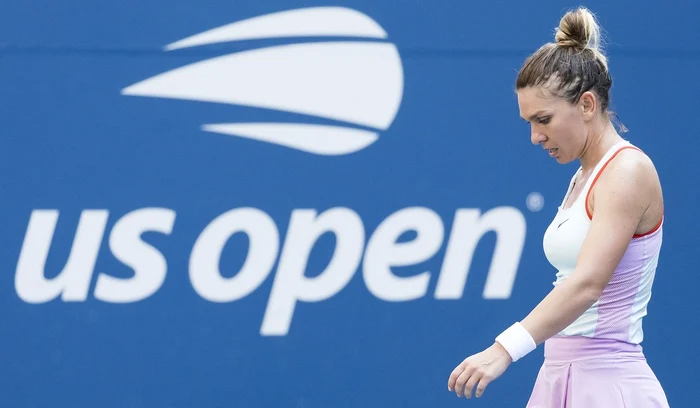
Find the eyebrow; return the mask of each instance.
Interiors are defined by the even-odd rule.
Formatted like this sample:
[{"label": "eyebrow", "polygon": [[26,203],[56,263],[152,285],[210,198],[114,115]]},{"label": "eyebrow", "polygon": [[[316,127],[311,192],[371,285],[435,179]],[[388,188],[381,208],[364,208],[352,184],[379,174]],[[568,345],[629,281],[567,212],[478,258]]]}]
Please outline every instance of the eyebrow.
[{"label": "eyebrow", "polygon": [[526,119],[521,117],[524,120],[528,122],[533,120],[537,117],[543,113],[547,112],[546,111],[545,109],[543,109],[536,111],[534,114],[530,115],[530,117]]}]

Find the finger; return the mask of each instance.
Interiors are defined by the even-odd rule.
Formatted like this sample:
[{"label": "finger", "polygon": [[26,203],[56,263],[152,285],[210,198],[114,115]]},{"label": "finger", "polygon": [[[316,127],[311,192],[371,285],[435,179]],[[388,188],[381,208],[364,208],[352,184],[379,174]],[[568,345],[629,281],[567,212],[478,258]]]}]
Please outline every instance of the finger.
[{"label": "finger", "polygon": [[456,394],[460,397],[462,397],[464,393],[464,389],[465,385],[474,372],[475,368],[471,366],[467,365],[462,373],[458,377],[456,381],[454,386]]},{"label": "finger", "polygon": [[485,390],[489,383],[493,382],[493,377],[489,375],[483,375],[480,380],[478,386],[477,385],[475,396],[478,398],[482,396]]},{"label": "finger", "polygon": [[462,362],[453,370],[449,378],[448,379],[448,390],[451,391],[454,389],[456,381],[460,374],[463,372],[465,364]]},{"label": "finger", "polygon": [[472,391],[477,383],[481,379],[482,375],[482,374],[479,370],[475,370],[467,382],[466,382],[464,391],[465,395],[468,399],[470,399],[472,395]]}]

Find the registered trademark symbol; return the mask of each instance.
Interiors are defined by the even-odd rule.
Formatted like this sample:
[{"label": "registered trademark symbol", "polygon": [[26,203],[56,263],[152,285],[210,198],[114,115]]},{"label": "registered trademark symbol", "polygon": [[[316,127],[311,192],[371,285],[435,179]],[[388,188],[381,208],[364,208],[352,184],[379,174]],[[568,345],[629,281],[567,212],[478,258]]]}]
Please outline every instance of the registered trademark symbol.
[{"label": "registered trademark symbol", "polygon": [[538,212],[543,208],[544,204],[544,198],[541,193],[536,192],[532,192],[527,196],[526,201],[526,205],[529,210],[533,212]]}]

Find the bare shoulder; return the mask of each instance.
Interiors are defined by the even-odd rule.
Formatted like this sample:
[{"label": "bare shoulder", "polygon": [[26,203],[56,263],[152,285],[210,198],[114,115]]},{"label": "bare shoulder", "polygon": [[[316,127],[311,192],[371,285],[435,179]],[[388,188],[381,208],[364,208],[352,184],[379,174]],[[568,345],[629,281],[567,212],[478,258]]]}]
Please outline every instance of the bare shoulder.
[{"label": "bare shoulder", "polygon": [[634,149],[624,149],[619,152],[615,158],[608,163],[606,170],[602,173],[600,177],[602,184],[608,184],[613,185],[620,184],[619,187],[624,187],[626,183],[631,183],[638,188],[647,189],[653,189],[655,185],[660,184],[658,174],[655,165],[649,156],[640,150]]},{"label": "bare shoulder", "polygon": [[623,149],[606,166],[600,175],[591,194],[591,198],[588,204],[590,211],[595,212],[596,206],[600,211],[604,205],[603,211],[614,211],[639,220],[639,226],[636,233],[641,233],[649,230],[658,223],[663,213],[663,200],[660,179],[656,168],[650,157],[642,151],[635,149]]}]

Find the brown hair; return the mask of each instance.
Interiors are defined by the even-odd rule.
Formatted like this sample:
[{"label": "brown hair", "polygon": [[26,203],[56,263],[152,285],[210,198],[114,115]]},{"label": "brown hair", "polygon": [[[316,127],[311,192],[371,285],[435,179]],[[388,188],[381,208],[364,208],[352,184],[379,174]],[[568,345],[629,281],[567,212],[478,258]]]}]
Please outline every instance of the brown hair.
[{"label": "brown hair", "polygon": [[516,90],[528,87],[543,86],[556,95],[564,98],[572,104],[577,102],[584,92],[591,91],[597,95],[602,112],[607,112],[609,105],[609,95],[612,84],[612,78],[609,72],[607,58],[602,51],[600,29],[595,17],[587,8],[581,7],[565,14],[561,19],[555,34],[555,43],[548,43],[542,46],[533,54],[528,57],[521,69],[516,80]]}]

